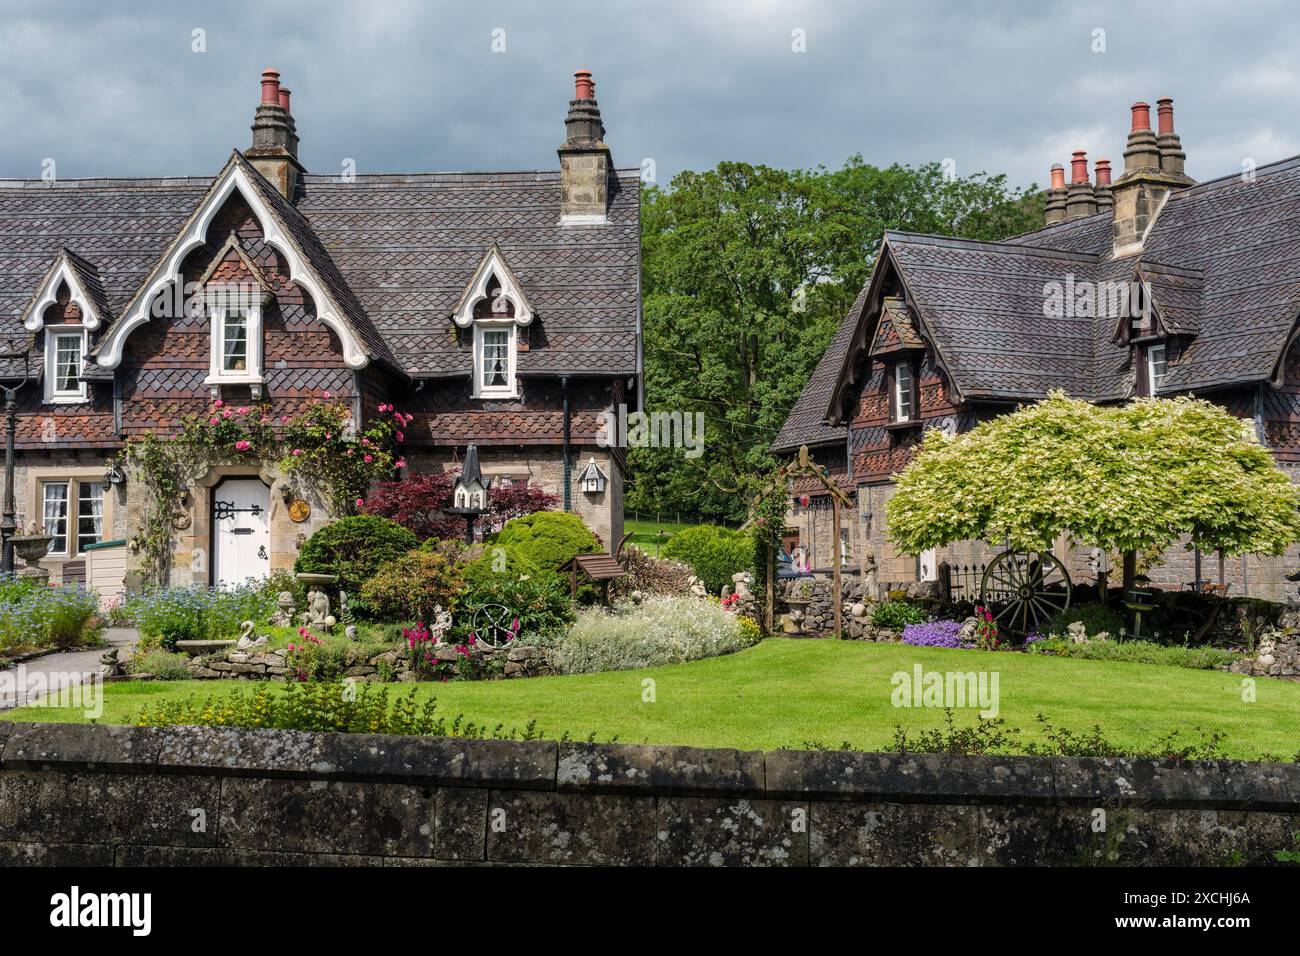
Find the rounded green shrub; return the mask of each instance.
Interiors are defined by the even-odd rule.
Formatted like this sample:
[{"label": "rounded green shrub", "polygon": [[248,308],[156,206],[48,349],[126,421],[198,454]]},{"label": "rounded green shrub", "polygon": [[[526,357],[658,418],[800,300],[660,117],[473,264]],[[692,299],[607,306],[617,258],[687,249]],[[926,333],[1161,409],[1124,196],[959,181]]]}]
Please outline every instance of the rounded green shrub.
[{"label": "rounded green shrub", "polygon": [[303,546],[295,566],[295,572],[334,574],[339,576],[337,587],[350,595],[358,594],[363,585],[384,566],[419,546],[419,541],[411,531],[388,519],[369,515],[344,517],[321,529],[311,536]]},{"label": "rounded green shrub", "polygon": [[681,561],[689,565],[711,594],[717,594],[725,586],[732,582],[732,577],[736,572],[753,570],[754,545],[750,537],[738,531],[714,525],[699,525],[674,533],[663,550],[664,557]]},{"label": "rounded green shrub", "polygon": [[533,564],[538,570],[555,572],[577,554],[598,552],[602,549],[599,540],[576,515],[566,512],[544,511],[518,517],[508,521],[487,548],[487,553],[491,555],[493,544],[515,548],[520,558]]},{"label": "rounded green shrub", "polygon": [[437,607],[453,613],[457,610],[464,584],[460,567],[443,554],[417,549],[405,553],[383,567],[362,586],[360,596],[372,615],[381,621],[399,621],[411,619],[428,624],[434,623]]}]

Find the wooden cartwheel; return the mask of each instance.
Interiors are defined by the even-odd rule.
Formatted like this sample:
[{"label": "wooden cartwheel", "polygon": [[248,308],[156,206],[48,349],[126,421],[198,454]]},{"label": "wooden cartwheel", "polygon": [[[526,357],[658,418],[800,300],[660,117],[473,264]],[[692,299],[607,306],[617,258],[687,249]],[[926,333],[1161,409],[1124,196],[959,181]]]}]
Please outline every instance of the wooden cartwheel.
[{"label": "wooden cartwheel", "polygon": [[1072,593],[1072,583],[1065,565],[1051,552],[1024,552],[1008,550],[999,554],[987,567],[981,580],[980,599],[983,606],[991,611],[1000,628],[1022,634],[1032,633],[1040,629],[1053,616],[1069,607]]}]

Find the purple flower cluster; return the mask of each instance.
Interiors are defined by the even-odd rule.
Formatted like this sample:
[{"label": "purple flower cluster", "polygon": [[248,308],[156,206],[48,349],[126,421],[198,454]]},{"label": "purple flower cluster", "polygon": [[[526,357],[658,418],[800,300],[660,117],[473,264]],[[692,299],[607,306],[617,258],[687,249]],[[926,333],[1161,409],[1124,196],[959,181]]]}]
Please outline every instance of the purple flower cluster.
[{"label": "purple flower cluster", "polygon": [[1034,643],[1047,639],[1047,636],[1039,633],[1031,633],[1025,636],[1023,646],[1027,649]]},{"label": "purple flower cluster", "polygon": [[961,648],[965,646],[960,635],[961,623],[956,621],[933,621],[920,624],[909,624],[905,626],[902,640],[905,645],[951,648]]}]

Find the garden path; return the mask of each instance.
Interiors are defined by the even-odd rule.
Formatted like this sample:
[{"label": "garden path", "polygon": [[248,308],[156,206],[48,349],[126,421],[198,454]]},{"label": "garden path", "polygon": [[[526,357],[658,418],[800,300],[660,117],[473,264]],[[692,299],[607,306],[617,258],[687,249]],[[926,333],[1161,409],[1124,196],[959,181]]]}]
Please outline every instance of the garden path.
[{"label": "garden path", "polygon": [[[30,689],[40,688],[39,693],[31,693],[33,698],[68,687],[79,685],[100,673],[100,657],[106,652],[104,646],[91,649],[50,654],[21,664],[7,671],[0,670],[0,712],[37,701],[28,699]],[[111,647],[125,648],[137,643],[139,636],[135,628],[108,628],[104,635],[104,642]],[[17,679],[20,673],[24,680]]]}]

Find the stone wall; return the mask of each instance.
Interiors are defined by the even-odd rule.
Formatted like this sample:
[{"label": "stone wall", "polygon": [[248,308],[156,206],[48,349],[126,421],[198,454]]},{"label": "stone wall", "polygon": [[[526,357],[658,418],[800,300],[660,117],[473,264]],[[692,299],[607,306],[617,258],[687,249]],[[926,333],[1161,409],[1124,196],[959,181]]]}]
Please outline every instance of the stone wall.
[{"label": "stone wall", "polygon": [[1288,610],[1282,614],[1277,628],[1268,630],[1259,638],[1255,654],[1252,658],[1236,662],[1230,667],[1233,672],[1255,676],[1265,676],[1300,681],[1300,611]]},{"label": "stone wall", "polygon": [[361,865],[527,863],[577,865],[945,865],[1270,863],[1300,827],[1300,764],[1193,763],[1117,759],[997,757],[792,751],[764,752],[541,741],[524,742],[207,728],[162,728],[0,723],[0,865]]},{"label": "stone wall", "polygon": [[[239,650],[234,648],[220,653],[193,658],[187,665],[190,679],[229,679],[252,680],[284,679],[292,673],[287,648]],[[472,661],[474,676],[517,677],[540,676],[554,673],[542,648],[524,645],[495,649],[479,644],[464,650]],[[372,648],[358,644],[347,649],[347,667],[343,679],[374,683],[389,681],[410,682],[429,679],[412,672],[408,655],[400,646],[374,654]],[[464,655],[451,644],[439,644],[429,652],[438,664],[456,667]],[[134,674],[134,680],[146,675]]]}]

